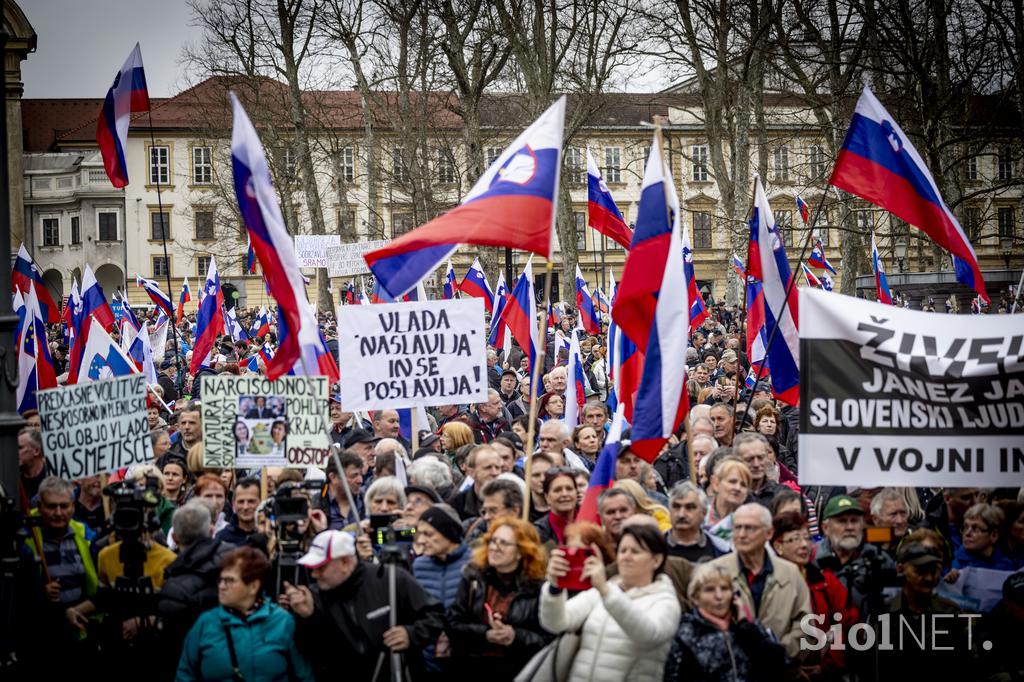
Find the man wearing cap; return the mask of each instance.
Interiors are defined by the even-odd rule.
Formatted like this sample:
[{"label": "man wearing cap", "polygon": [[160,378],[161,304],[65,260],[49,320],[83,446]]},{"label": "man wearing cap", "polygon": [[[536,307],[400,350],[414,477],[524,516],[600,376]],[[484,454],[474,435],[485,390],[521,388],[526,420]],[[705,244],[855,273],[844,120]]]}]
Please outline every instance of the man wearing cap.
[{"label": "man wearing cap", "polygon": [[[504,405],[511,411],[510,404],[514,402],[518,397],[518,375],[513,369],[503,369],[500,379],[499,394]],[[512,414],[513,419],[520,415]]]},{"label": "man wearing cap", "polygon": [[463,540],[463,528],[458,516],[449,505],[439,504],[429,508],[422,513],[417,524],[417,543],[423,543],[423,553],[414,560],[412,569],[416,579],[430,595],[442,602],[443,606],[447,609],[455,599],[461,578],[462,569],[472,556]]},{"label": "man wearing cap", "polygon": [[177,401],[178,396],[176,382],[177,368],[173,359],[169,358],[163,361],[161,365],[161,371],[157,378],[157,384],[163,388],[165,402]]},{"label": "man wearing cap", "polygon": [[316,585],[309,587],[285,584],[285,601],[296,617],[295,641],[312,665],[317,679],[371,680],[379,663],[381,667],[376,680],[391,679],[391,652],[401,653],[413,680],[421,676],[424,667],[422,650],[434,643],[444,629],[443,608],[440,602],[428,595],[408,572],[395,567],[397,626],[391,627],[388,573],[356,559],[355,542],[351,535],[342,531],[328,530],[317,535],[299,563],[309,569]]},{"label": "man wearing cap", "polygon": [[330,435],[333,443],[339,443],[343,449],[351,447],[350,437],[357,431],[369,432],[372,428],[371,424],[362,419],[358,419],[354,413],[343,411],[341,404],[341,394],[333,394],[330,399],[330,408],[331,428]]},{"label": "man wearing cap", "polygon": [[831,570],[848,590],[854,604],[862,614],[868,613],[868,570],[871,565],[883,570],[893,570],[895,566],[887,554],[876,546],[864,542],[865,528],[864,511],[855,499],[847,495],[839,495],[829,500],[822,515],[822,531],[825,537],[816,544],[815,559],[818,568]]}]

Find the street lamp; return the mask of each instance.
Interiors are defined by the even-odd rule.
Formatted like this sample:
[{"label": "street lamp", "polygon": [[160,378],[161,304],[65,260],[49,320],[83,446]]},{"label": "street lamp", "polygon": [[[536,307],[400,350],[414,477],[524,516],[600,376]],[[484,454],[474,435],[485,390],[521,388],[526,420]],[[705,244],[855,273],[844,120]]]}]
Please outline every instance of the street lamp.
[{"label": "street lamp", "polygon": [[1005,233],[1000,235],[999,242],[1000,240],[1000,246],[1005,268],[1009,269],[1010,258],[1014,243],[1014,235]]},{"label": "street lamp", "polygon": [[898,266],[901,273],[904,271],[904,264],[907,251],[907,244],[901,238],[894,243],[894,255],[897,261]]}]

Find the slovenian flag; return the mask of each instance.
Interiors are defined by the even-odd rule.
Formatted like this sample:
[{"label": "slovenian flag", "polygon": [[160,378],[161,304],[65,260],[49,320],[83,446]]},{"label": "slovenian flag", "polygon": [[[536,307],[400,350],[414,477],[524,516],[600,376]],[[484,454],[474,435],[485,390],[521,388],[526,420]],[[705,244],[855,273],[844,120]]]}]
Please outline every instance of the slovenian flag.
[{"label": "slovenian flag", "polygon": [[458,291],[469,296],[483,299],[485,307],[488,312],[493,312],[494,300],[494,295],[488,283],[478,258],[476,258],[458,288]]},{"label": "slovenian flag", "polygon": [[806,281],[808,286],[822,288],[822,283],[805,264],[801,263],[801,267]]},{"label": "slovenian flag", "polygon": [[739,258],[735,252],[731,256],[731,263],[732,267],[737,274],[742,280],[746,279],[745,265],[743,261]]},{"label": "slovenian flag", "polygon": [[599,318],[594,306],[594,302],[586,282],[578,265],[577,264],[575,274],[575,280],[576,300],[578,312],[579,323],[586,332],[591,335],[599,335],[601,332],[601,326]]},{"label": "slovenian flag", "polygon": [[56,373],[48,347],[45,322],[39,307],[34,288],[30,289],[23,303],[23,308],[19,314],[20,328],[15,336],[18,350],[18,383],[16,391],[17,409],[20,414],[32,409],[39,409],[35,391],[57,387]]},{"label": "slovenian flag", "polygon": [[195,341],[193,349],[193,355],[189,371],[194,375],[198,372],[204,361],[214,348],[216,340],[224,332],[225,324],[223,313],[223,295],[214,257],[211,256],[207,275],[203,290],[204,294],[201,300],[197,317]]},{"label": "slovenian flag", "polygon": [[506,325],[512,336],[517,341],[524,352],[528,352],[529,362],[529,371],[533,372],[539,341],[536,337],[537,333],[537,320],[531,255],[508,298],[499,320]]},{"label": "slovenian flag", "polygon": [[24,299],[30,289],[34,290],[43,319],[49,324],[57,324],[60,320],[60,312],[53,299],[39,271],[28,252],[22,243],[19,249],[12,271],[12,291],[20,290]]},{"label": "slovenian flag", "polygon": [[190,290],[187,277],[186,277],[183,282],[182,288],[176,313],[175,318],[175,325],[180,324],[183,318],[184,312],[184,304],[191,301]]},{"label": "slovenian flag", "polygon": [[444,300],[456,299],[459,288],[453,266],[450,260],[447,262],[442,295]]},{"label": "slovenian flag", "polygon": [[131,359],[125,355],[94,316],[89,316],[83,323],[83,332],[81,337],[84,341],[81,366],[75,377],[78,383],[128,375],[138,372]]},{"label": "slovenian flag", "polygon": [[798,194],[795,199],[797,209],[802,221],[806,226],[810,218],[809,207]]},{"label": "slovenian flag", "polygon": [[893,305],[893,299],[888,284],[886,275],[877,247],[873,229],[871,234],[872,264],[876,286],[876,294],[878,302]]},{"label": "slovenian flag", "polygon": [[460,244],[511,247],[550,257],[553,246],[553,228],[555,219],[566,99],[563,95],[511,144],[482,175],[459,206],[394,240],[384,248],[368,253],[364,257],[374,275],[393,298],[401,297],[433,270],[450,257]]},{"label": "slovenian flag", "polygon": [[164,312],[169,317],[174,315],[172,304],[170,297],[162,291],[156,281],[142,277],[141,275],[137,274],[136,281],[137,285],[145,290],[147,294],[156,307]]},{"label": "slovenian flag", "polygon": [[565,406],[563,420],[566,426],[570,431],[576,427],[583,412],[583,407],[585,402],[588,383],[585,376],[581,355],[577,330],[573,328],[571,332],[569,343],[569,354],[567,370],[567,385],[564,397]]},{"label": "slovenian flag", "polygon": [[620,404],[615,411],[604,446],[599,454],[589,480],[588,486],[576,518],[576,522],[585,521],[600,524],[598,500],[602,492],[611,487],[615,481],[616,463],[621,450],[620,441],[625,419],[623,406]]},{"label": "slovenian flag", "polygon": [[820,238],[816,236],[814,244],[808,262],[811,266],[820,268],[828,271],[835,275],[837,272],[825,256],[824,247]]},{"label": "slovenian flag", "polygon": [[588,223],[592,228],[610,238],[627,250],[630,248],[633,232],[626,223],[611,194],[589,149],[586,150],[586,158],[588,194]]},{"label": "slovenian flag", "polygon": [[487,343],[499,350],[511,350],[511,336],[509,328],[502,320],[504,309],[508,302],[508,293],[504,273],[500,273],[495,294],[495,305],[490,324]]},{"label": "slovenian flag", "polygon": [[91,333],[101,329],[109,340],[106,333],[114,326],[115,320],[104,293],[90,266],[86,264],[82,282],[81,311],[73,311],[73,320],[76,327],[75,343],[70,352],[68,383],[72,384],[77,381],[83,367],[83,357]]},{"label": "slovenian flag", "polygon": [[97,123],[97,142],[102,155],[105,170],[112,185],[117,188],[122,188],[128,184],[128,177],[126,157],[128,131],[132,114],[149,111],[150,106],[140,47],[137,43],[117,75],[105,98]]},{"label": "slovenian flag", "polygon": [[829,183],[881,207],[928,234],[935,242],[952,254],[957,279],[989,301],[983,278],[974,250],[955,216],[945,203],[928,168],[908,137],[871,91],[865,87],[858,101]]}]

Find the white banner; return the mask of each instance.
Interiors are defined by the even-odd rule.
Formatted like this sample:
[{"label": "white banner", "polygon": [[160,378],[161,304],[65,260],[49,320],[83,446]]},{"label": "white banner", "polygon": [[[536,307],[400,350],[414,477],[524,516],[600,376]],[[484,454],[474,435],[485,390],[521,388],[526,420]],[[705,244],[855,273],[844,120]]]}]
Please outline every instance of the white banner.
[{"label": "white banner", "polygon": [[328,248],[327,258],[328,277],[346,277],[369,273],[370,271],[363,257],[368,252],[382,248],[390,243],[389,239],[345,244]]},{"label": "white banner", "polygon": [[350,411],[483,402],[486,398],[486,340],[483,301],[477,298],[340,307],[337,312],[341,378],[341,399],[344,410]]},{"label": "white banner", "polygon": [[295,248],[300,268],[328,268],[328,250],[333,247],[337,247],[340,243],[340,235],[295,235]]},{"label": "white banner", "polygon": [[139,373],[127,376],[87,382],[37,392],[42,427],[43,447],[47,462],[47,473],[69,480],[73,480],[152,461],[152,443],[147,422],[145,377]]},{"label": "white banner", "polygon": [[273,382],[261,375],[234,376],[230,375],[204,376],[202,388],[202,414],[205,467],[254,468],[265,466],[303,468],[311,465],[321,467],[326,465],[329,443],[324,428],[328,414],[328,378],[321,376],[299,377],[282,377]]},{"label": "white banner", "polygon": [[1024,325],[1021,317],[1006,315],[953,315],[921,312],[802,287],[799,298],[801,359],[799,461],[799,483],[808,485],[951,487],[1014,487],[1024,484]]}]

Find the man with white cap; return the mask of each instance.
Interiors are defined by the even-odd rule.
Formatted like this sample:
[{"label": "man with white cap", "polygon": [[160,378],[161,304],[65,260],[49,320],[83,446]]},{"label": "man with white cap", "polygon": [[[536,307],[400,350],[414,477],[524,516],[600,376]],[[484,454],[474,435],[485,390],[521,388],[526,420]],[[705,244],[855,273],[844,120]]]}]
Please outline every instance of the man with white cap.
[{"label": "man with white cap", "polygon": [[302,652],[313,665],[317,679],[338,678],[343,675],[349,679],[372,679],[379,660],[383,666],[375,679],[390,679],[390,652],[401,653],[414,680],[424,668],[421,652],[426,646],[434,643],[443,630],[443,607],[437,600],[429,596],[408,572],[395,566],[397,625],[390,628],[390,609],[387,571],[383,568],[362,563],[357,559],[353,536],[345,531],[327,530],[317,535],[306,554],[298,562],[307,568],[316,583],[312,588],[285,583],[285,596],[287,604],[297,617],[296,639]]}]

